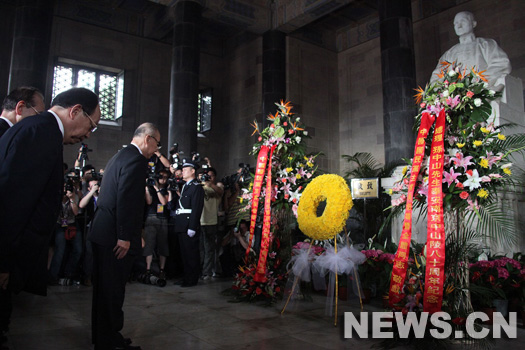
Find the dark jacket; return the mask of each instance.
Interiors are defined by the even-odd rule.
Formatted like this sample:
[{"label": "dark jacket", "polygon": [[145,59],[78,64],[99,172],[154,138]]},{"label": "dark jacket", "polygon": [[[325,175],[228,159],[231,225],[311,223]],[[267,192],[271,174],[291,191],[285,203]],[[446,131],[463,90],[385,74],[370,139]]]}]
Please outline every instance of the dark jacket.
[{"label": "dark jacket", "polygon": [[128,253],[134,255],[139,253],[141,248],[141,233],[145,196],[145,184],[147,172],[147,160],[134,145],[130,144],[112,157],[105,168],[97,203],[97,208],[92,221],[88,240],[103,246],[115,246],[118,239],[130,242],[130,249]]},{"label": "dark jacket", "polygon": [[0,118],[0,137],[2,137],[5,132],[10,128],[10,125],[5,120]]},{"label": "dark jacket", "polygon": [[10,286],[15,293],[22,290],[41,295],[47,295],[47,261],[49,242],[57,219],[63,192],[63,136],[54,115],[46,111],[38,115],[26,118],[13,126],[0,138],[0,270],[10,272]]},{"label": "dark jacket", "polygon": [[188,182],[182,187],[180,199],[174,200],[176,209],[191,209],[191,213],[186,213],[175,215],[175,232],[185,232],[189,229],[196,231],[200,228],[200,219],[204,204],[204,191],[201,184],[199,184],[195,179]]}]

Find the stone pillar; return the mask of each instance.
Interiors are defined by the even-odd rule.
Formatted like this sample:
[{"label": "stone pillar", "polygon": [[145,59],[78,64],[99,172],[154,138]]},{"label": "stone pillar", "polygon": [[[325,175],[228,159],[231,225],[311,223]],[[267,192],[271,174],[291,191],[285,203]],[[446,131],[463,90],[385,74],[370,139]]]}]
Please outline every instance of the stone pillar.
[{"label": "stone pillar", "polygon": [[276,30],[271,30],[263,34],[263,56],[262,79],[262,95],[263,129],[268,121],[266,118],[269,113],[274,114],[276,111],[275,103],[286,99],[286,34]]},{"label": "stone pillar", "polygon": [[200,46],[200,24],[202,12],[202,7],[199,3],[192,1],[181,1],[176,3],[174,14],[173,44],[171,74],[169,130],[167,149],[175,142],[179,144],[179,149],[189,155],[191,151],[197,151],[197,109],[199,86]]},{"label": "stone pillar", "polygon": [[48,67],[48,62],[50,42],[53,18],[53,1],[43,0],[18,0],[15,12],[15,20],[12,45],[9,79],[9,91],[20,86],[34,86],[45,92]]},{"label": "stone pillar", "polygon": [[413,156],[414,142],[413,123],[417,110],[413,97],[416,86],[415,63],[411,9],[411,0],[380,0],[379,5],[381,54],[382,72],[384,127],[385,162],[397,161],[403,158],[409,158]]}]

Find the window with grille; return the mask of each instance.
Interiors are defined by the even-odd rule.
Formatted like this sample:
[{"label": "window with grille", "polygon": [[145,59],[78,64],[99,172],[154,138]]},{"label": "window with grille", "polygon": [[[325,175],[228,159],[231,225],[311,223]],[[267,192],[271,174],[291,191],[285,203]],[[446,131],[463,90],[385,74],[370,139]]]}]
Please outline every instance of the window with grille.
[{"label": "window with grille", "polygon": [[54,68],[52,99],[61,92],[73,87],[83,87],[91,90],[96,93],[99,97],[101,113],[101,121],[112,122],[116,122],[122,117],[123,103],[124,72],[112,72],[70,63],[58,62]]},{"label": "window with grille", "polygon": [[198,97],[198,109],[197,128],[198,132],[205,132],[211,130],[212,101],[212,89],[206,89],[200,91]]}]

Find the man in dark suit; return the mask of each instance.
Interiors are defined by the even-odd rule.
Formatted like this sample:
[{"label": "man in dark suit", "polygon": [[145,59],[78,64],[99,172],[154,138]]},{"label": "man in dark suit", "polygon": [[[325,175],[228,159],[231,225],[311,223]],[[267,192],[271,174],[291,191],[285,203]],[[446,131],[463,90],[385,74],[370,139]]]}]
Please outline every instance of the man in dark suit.
[{"label": "man in dark suit", "polygon": [[0,116],[0,137],[12,126],[24,118],[30,116],[41,113],[45,110],[44,99],[43,95],[37,88],[31,87],[19,87],[10,92],[3,101],[2,106],[2,112]]},{"label": "man in dark suit", "polygon": [[63,144],[71,144],[79,142],[87,138],[96,126],[100,118],[99,98],[90,90],[77,88],[66,91],[56,96],[49,111],[42,113],[37,116],[23,119],[8,130],[0,139],[0,288],[17,293],[23,290],[40,295],[47,295],[47,263],[49,242],[58,216],[63,190]]},{"label": "man in dark suit", "polygon": [[201,184],[195,180],[198,165],[192,161],[184,161],[182,170],[183,180],[186,181],[181,190],[180,197],[176,202],[175,221],[175,231],[179,239],[184,271],[183,281],[181,287],[190,287],[196,285],[200,276],[200,262],[199,235],[195,233],[200,231],[200,219],[204,204],[204,191]]},{"label": "man in dark suit", "polygon": [[121,332],[124,322],[124,315],[122,309],[125,293],[125,286],[130,274],[133,261],[140,253],[141,247],[141,234],[145,196],[145,190],[147,170],[147,161],[160,147],[160,134],[156,126],[150,123],[145,123],[138,127],[134,134],[131,144],[118,152],[107,164],[102,181],[96,209],[88,238],[92,242],[93,254],[93,272],[92,341],[96,349],[141,349],[130,345],[131,341],[122,337]]}]

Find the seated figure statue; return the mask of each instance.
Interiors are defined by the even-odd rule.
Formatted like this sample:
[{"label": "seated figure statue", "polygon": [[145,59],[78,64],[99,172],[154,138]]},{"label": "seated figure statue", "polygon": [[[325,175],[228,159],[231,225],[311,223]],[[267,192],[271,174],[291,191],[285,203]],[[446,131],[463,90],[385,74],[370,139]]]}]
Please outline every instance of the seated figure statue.
[{"label": "seated figure statue", "polygon": [[476,37],[474,33],[474,29],[477,24],[472,13],[466,11],[457,13],[454,20],[454,26],[456,34],[459,38],[459,43],[455,45],[444,53],[441,57],[436,68],[433,72],[430,81],[436,81],[438,78],[437,74],[440,73],[442,61],[455,62],[462,69],[470,69],[474,67],[478,71],[485,71],[484,74],[488,80],[489,85],[496,91],[501,91],[505,86],[505,76],[511,72],[511,65],[507,55],[498,45],[495,40]]}]

